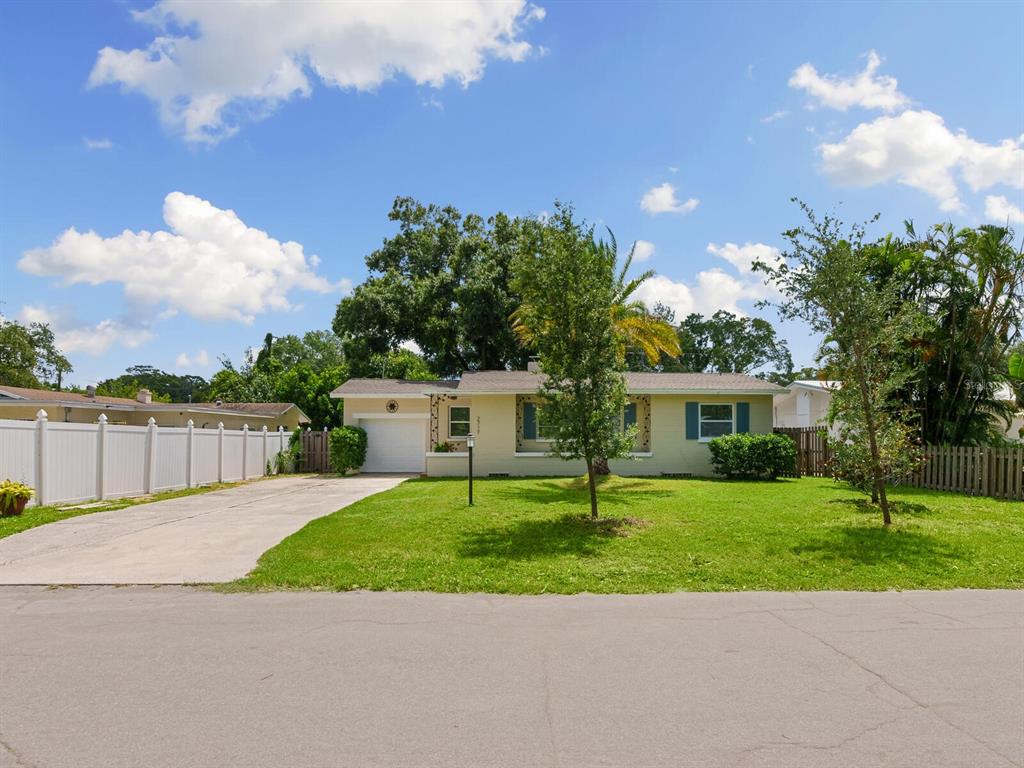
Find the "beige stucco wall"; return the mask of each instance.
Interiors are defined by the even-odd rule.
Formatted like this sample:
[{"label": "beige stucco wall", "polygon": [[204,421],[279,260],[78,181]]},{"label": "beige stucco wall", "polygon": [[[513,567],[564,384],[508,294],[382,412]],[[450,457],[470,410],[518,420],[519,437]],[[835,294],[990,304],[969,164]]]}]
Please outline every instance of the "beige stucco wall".
[{"label": "beige stucco wall", "polygon": [[[770,395],[740,396],[716,395],[693,396],[671,395],[651,395],[651,455],[629,460],[613,460],[610,464],[613,472],[622,475],[656,475],[667,473],[711,474],[710,454],[707,443],[685,439],[685,403],[689,401],[708,403],[736,403],[741,401],[750,402],[750,431],[757,433],[772,432],[772,399]],[[550,456],[516,456],[515,395],[474,395],[472,416],[476,438],[474,453],[474,474],[484,476],[494,473],[506,473],[512,475],[580,475],[586,470],[583,461],[566,461]],[[466,458],[459,456],[432,456],[427,457],[427,474],[438,476],[464,476],[467,471]]]},{"label": "beige stucco wall", "polygon": [[[262,418],[249,414],[219,414],[182,410],[159,410],[147,411],[143,409],[128,411],[115,409],[70,407],[49,404],[41,407],[46,412],[49,422],[96,423],[101,413],[106,415],[110,424],[126,424],[132,426],[146,426],[150,417],[154,418],[158,426],[173,427],[184,427],[191,417],[196,428],[215,428],[222,421],[226,429],[240,429],[247,424],[251,430],[258,431],[266,425],[269,431],[277,431],[279,425],[289,432],[298,426],[299,413],[294,407],[278,418]],[[0,419],[34,420],[40,408],[39,404],[29,406],[0,403]]]}]

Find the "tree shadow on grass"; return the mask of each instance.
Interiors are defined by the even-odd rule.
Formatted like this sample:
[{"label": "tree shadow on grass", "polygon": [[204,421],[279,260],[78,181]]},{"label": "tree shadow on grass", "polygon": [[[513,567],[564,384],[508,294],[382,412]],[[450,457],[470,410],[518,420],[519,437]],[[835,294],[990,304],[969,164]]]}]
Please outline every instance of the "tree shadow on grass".
[{"label": "tree shadow on grass", "polygon": [[832,529],[815,539],[792,547],[791,551],[798,555],[815,555],[823,562],[848,562],[855,565],[877,565],[891,563],[913,568],[926,568],[969,559],[972,555],[968,548],[943,541],[936,537],[922,532],[897,529],[887,529],[880,525],[876,527],[839,527]]},{"label": "tree shadow on grass", "polygon": [[601,518],[595,521],[582,514],[567,514],[554,518],[520,521],[504,526],[497,526],[480,531],[473,531],[462,534],[458,547],[459,556],[478,558],[497,558],[509,560],[525,560],[570,555],[580,557],[591,557],[599,554],[606,545],[616,538],[626,537],[647,526],[647,522],[633,518]]},{"label": "tree shadow on grass", "polygon": [[[924,504],[898,500],[890,500],[889,504],[891,513],[895,515],[923,516],[935,514],[934,510]],[[828,504],[842,504],[852,507],[856,512],[873,514],[881,517],[881,509],[877,504],[873,504],[866,498],[831,499]]]},{"label": "tree shadow on grass", "polygon": [[[585,478],[576,478],[571,480],[547,480],[527,486],[521,485],[497,487],[493,492],[496,497],[519,501],[526,501],[539,504],[568,503],[585,505],[589,511],[589,488]],[[672,496],[675,492],[669,489],[659,488],[650,480],[603,477],[598,482],[598,500],[599,506],[603,503],[620,504],[624,503],[633,504],[641,501]]]}]

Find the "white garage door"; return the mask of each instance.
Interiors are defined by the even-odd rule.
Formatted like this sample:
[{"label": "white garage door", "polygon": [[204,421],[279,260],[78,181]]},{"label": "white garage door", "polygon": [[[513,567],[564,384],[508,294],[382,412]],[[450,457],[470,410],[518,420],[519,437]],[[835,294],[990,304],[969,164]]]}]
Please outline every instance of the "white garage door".
[{"label": "white garage door", "polygon": [[387,472],[408,473],[425,471],[426,430],[427,423],[425,419],[406,419],[383,418],[379,419],[360,419],[360,426],[367,432],[367,456],[361,471],[368,472]]}]

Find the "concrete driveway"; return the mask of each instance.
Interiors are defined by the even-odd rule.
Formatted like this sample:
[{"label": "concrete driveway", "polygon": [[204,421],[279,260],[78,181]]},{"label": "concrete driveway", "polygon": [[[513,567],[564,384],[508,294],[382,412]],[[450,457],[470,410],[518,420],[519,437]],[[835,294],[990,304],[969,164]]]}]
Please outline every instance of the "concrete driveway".
[{"label": "concrete driveway", "polygon": [[1003,768],[1024,762],[1024,594],[1017,592],[767,593],[514,597],[404,593],[295,593],[223,594],[181,587],[44,589],[0,587],[0,765],[42,768],[278,768],[558,766],[788,768]]},{"label": "concrete driveway", "polygon": [[172,584],[224,582],[246,575],[256,564],[258,556],[313,519],[321,517],[365,497],[398,485],[406,476],[359,475],[343,478],[292,476],[260,481],[222,490],[72,518],[38,527],[0,540],[0,584]]}]

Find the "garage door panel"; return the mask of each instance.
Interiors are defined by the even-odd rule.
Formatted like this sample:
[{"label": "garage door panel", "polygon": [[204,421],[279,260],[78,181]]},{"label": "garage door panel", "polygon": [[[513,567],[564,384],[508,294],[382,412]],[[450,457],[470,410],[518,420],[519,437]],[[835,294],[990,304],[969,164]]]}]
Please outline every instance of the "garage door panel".
[{"label": "garage door panel", "polygon": [[360,419],[360,426],[367,432],[367,456],[361,471],[368,472],[425,472],[426,431],[427,425],[426,420],[396,419],[381,418],[379,419]]}]

